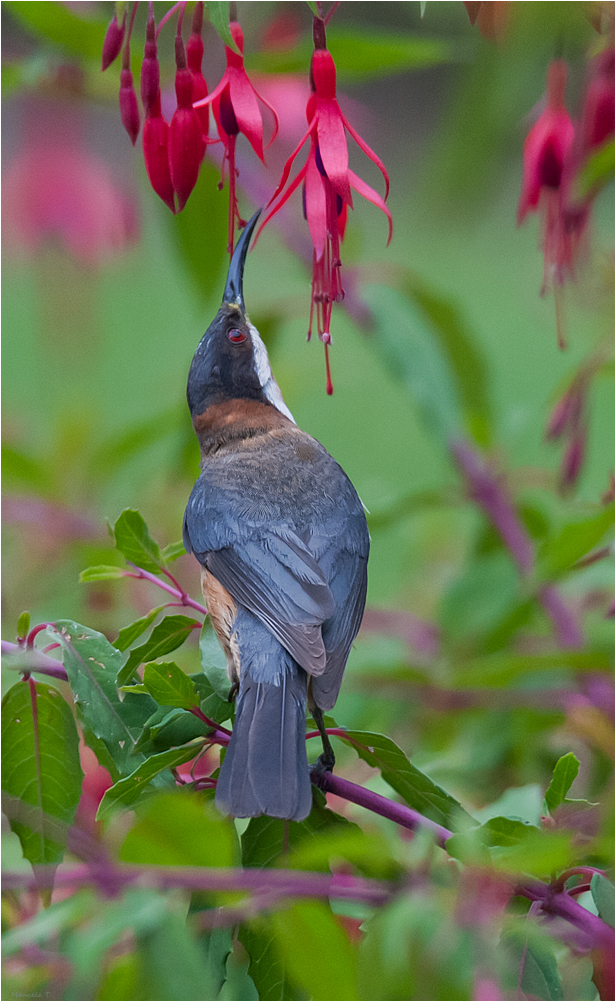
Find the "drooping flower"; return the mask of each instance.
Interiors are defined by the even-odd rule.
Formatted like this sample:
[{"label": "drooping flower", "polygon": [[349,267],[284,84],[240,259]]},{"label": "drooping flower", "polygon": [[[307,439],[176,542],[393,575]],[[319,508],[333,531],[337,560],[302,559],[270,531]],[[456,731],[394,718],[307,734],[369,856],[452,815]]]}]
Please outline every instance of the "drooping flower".
[{"label": "drooping flower", "polygon": [[[310,317],[308,335],[310,339],[315,312],[318,336],[325,344],[328,394],[333,391],[329,369],[328,346],[331,342],[330,326],[333,303],[342,300],[344,296],[340,274],[340,244],[344,237],[348,209],[353,208],[352,189],[383,211],[388,219],[390,241],[392,233],[392,217],[385,203],[389,190],[389,178],[383,163],[343,115],[336,97],[336,70],[333,58],[326,47],[325,24],[322,19],[314,17],[314,49],[311,65],[311,93],[306,106],[307,130],[285,164],[280,181],[269,203],[272,207],[260,227],[260,232],[302,183],[303,206],[313,246],[313,267]],[[386,190],[384,199],[348,167],[347,131],[363,151],[376,165],[384,176]],[[293,180],[287,185],[294,162],[308,139],[310,143],[307,159]]]},{"label": "drooping flower", "polygon": [[170,175],[172,184],[178,200],[178,211],[182,210],[197,181],[200,167],[205,152],[206,142],[198,112],[193,108],[194,90],[194,77],[187,65],[186,52],[181,33],[182,19],[180,14],[175,42],[176,73],[175,86],[177,105],[170,124],[168,146]]},{"label": "drooping flower", "polygon": [[564,96],[567,74],[567,64],[561,60],[555,60],[549,66],[547,76],[547,105],[531,129],[524,143],[523,158],[523,182],[517,217],[519,225],[529,212],[540,209],[544,214],[542,243],[544,258],[544,271],[541,295],[553,287],[556,297],[559,348],[565,346],[559,314],[558,287],[563,285],[565,278],[573,274],[574,263],[582,227],[572,226],[566,215],[562,191],[563,171],[574,141],[574,127],[565,107]]},{"label": "drooping flower", "polygon": [[224,146],[223,177],[225,160],[228,166],[229,180],[229,253],[233,249],[236,218],[240,226],[245,225],[240,215],[237,203],[235,153],[237,136],[243,132],[260,160],[264,161],[263,136],[263,122],[257,99],[270,109],[274,117],[274,128],[270,143],[275,139],[278,128],[278,120],[274,108],[258,95],[250,81],[244,67],[244,37],[240,24],[233,20],[228,27],[239,52],[225,45],[227,66],[220,83],[208,96],[197,101],[194,106],[198,110],[211,104],[219,136]]}]

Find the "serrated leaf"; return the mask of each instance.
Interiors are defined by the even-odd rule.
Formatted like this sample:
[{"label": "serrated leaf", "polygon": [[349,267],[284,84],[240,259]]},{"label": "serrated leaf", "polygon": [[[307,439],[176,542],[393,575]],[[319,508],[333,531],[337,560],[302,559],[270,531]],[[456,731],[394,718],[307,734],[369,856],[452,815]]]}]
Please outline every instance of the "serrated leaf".
[{"label": "serrated leaf", "polygon": [[499,816],[492,818],[479,827],[455,835],[447,840],[446,847],[448,853],[454,857],[469,865],[489,865],[491,857],[488,848],[499,846],[516,846],[528,838],[530,831],[538,832],[537,828],[520,819]]},{"label": "serrated leaf", "polygon": [[199,698],[194,684],[175,662],[165,662],[158,664],[146,664],[144,671],[143,683],[152,696],[160,705],[176,707],[188,710],[192,707],[199,707]]},{"label": "serrated leaf", "polygon": [[118,672],[117,681],[118,685],[123,685],[129,682],[140,664],[151,661],[170,653],[178,648],[183,644],[194,629],[201,627],[201,623],[180,614],[166,617],[154,627],[149,639],[142,645],[132,650],[126,662]]},{"label": "serrated leaf", "polygon": [[123,652],[129,648],[135,640],[145,632],[157,616],[165,607],[165,604],[151,610],[147,615],[135,621],[128,626],[120,630],[118,637],[113,643],[114,647]]},{"label": "serrated leaf", "polygon": [[541,580],[553,580],[563,575],[579,560],[591,551],[603,538],[613,525],[614,519],[614,506],[612,503],[590,518],[566,524],[554,537],[548,538],[539,551],[538,556],[537,576]]},{"label": "serrated leaf", "polygon": [[26,611],[22,613],[19,617],[17,627],[17,638],[25,638],[29,632],[30,626],[30,613]]},{"label": "serrated leaf", "polygon": [[12,830],[19,836],[24,855],[33,865],[56,864],[62,860],[69,827],[73,821],[81,793],[83,774],[80,763],[78,733],[71,710],[57,689],[43,683],[20,682],[9,690],[2,703],[2,774],[3,808],[8,815]]},{"label": "serrated leaf", "polygon": [[290,908],[274,913],[272,923],[276,936],[277,946],[293,978],[305,988],[311,998],[334,1000],[357,1000],[357,952],[327,905],[318,901],[302,901],[296,903]]},{"label": "serrated leaf", "polygon": [[512,874],[525,873],[542,878],[547,878],[554,872],[575,864],[576,856],[572,849],[572,832],[563,832],[538,829],[529,826],[526,836],[517,845],[492,847],[490,851],[493,867]]},{"label": "serrated leaf", "polygon": [[151,538],[145,521],[138,511],[131,509],[125,509],[116,521],[114,527],[114,534],[117,548],[127,560],[150,572],[156,573],[161,570],[162,558],[158,544]]},{"label": "serrated leaf", "polygon": [[168,544],[161,552],[162,557],[165,562],[172,562],[181,556],[186,554],[184,543],[180,540],[179,542]]},{"label": "serrated leaf", "polygon": [[594,874],[591,880],[591,891],[595,905],[601,919],[613,929],[615,925],[615,889],[613,884],[601,874]]},{"label": "serrated leaf", "polygon": [[171,769],[188,761],[197,755],[202,745],[198,743],[192,745],[152,755],[128,776],[120,780],[105,792],[98,809],[97,820],[106,820],[119,808],[132,806],[140,796],[142,792],[151,782],[157,776],[166,770]]},{"label": "serrated leaf", "polygon": [[555,765],[551,781],[545,795],[545,800],[548,810],[552,813],[559,805],[565,801],[568,792],[579,771],[580,763],[574,754],[570,752],[560,758]]},{"label": "serrated leaf", "polygon": [[154,701],[144,696],[127,696],[121,701],[116,685],[116,677],[125,661],[125,655],[120,652],[101,634],[72,621],[65,620],[56,622],[56,636],[63,650],[63,660],[79,716],[98,739],[102,740],[120,773],[128,774],[135,768],[135,759],[131,757],[135,741],[132,729],[140,729],[155,707]]},{"label": "serrated leaf", "polygon": [[406,802],[411,807],[432,820],[455,831],[476,823],[457,800],[450,795],[423,773],[412,765],[401,749],[389,738],[381,734],[362,731],[347,731],[343,739],[351,745],[362,759],[372,766],[379,769],[383,777]]},{"label": "serrated leaf", "polygon": [[228,0],[207,0],[206,7],[210,21],[224,44],[236,52],[238,51],[237,47],[234,41],[229,28],[230,17],[229,14],[229,4]]},{"label": "serrated leaf", "polygon": [[82,571],[79,576],[79,582],[81,583],[122,578],[126,576],[126,570],[120,567],[109,565],[96,565],[88,568]]},{"label": "serrated leaf", "polygon": [[214,691],[222,700],[228,700],[231,684],[227,671],[226,658],[208,618],[204,623],[200,634],[199,645],[201,664],[205,675],[211,684]]}]

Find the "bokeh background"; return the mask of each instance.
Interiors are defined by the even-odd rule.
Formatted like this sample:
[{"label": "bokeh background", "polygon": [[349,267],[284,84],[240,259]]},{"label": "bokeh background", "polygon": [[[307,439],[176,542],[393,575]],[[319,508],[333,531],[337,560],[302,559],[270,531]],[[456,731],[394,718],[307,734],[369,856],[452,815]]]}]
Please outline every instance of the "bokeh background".
[{"label": "bokeh background", "polygon": [[[548,61],[560,54],[571,64],[567,101],[572,116],[580,111],[588,57],[606,44],[588,20],[591,3],[505,3],[499,40],[484,38],[459,2],[391,3],[341,3],[331,24],[329,44],[338,65],[340,105],[390,170],[394,237],[388,249],[386,220],[358,197],[342,252],[348,311],[336,305],[332,320],[334,396],[326,397],[323,348],[306,340],[310,287],[307,234],[297,202],[268,227],[246,264],[245,295],[251,318],[267,343],[274,372],[297,424],[320,440],[350,475],[368,511],[372,542],[367,613],[334,715],[340,724],[388,732],[435,781],[476,809],[496,801],[507,787],[520,791],[520,816],[536,816],[556,758],[570,749],[580,758],[579,795],[599,800],[610,777],[609,691],[602,676],[578,675],[566,663],[514,673],[495,685],[458,685],[460,674],[486,655],[539,655],[557,648],[548,619],[461,479],[429,400],[422,399],[421,361],[407,379],[395,350],[404,352],[409,330],[443,357],[476,413],[475,434],[539,548],[567,525],[600,512],[613,466],[613,375],[605,355],[586,396],[588,443],[580,478],[567,492],[559,489],[563,446],[545,441],[547,417],[583,363],[609,341],[613,315],[612,186],[598,196],[578,274],[564,289],[567,351],[557,351],[554,298],[539,296],[542,269],[537,216],[516,229],[524,137],[540,110]],[[78,574],[87,565],[121,563],[106,527],[126,508],[139,508],[161,546],[180,539],[183,509],[198,471],[198,454],[185,401],[185,384],[192,353],[219,305],[224,280],[227,192],[218,190],[220,153],[210,146],[198,185],[181,216],[173,217],[148,186],[139,144],[133,149],[119,122],[117,65],[101,75],[98,56],[112,4],[3,3],[3,377],[4,459],[3,637],[14,640],[19,613],[30,609],[33,623],[71,617],[114,638],[120,628],[161,601],[153,585],[125,581],[78,584]],[[303,131],[311,25],[310,9],[303,3],[238,3],[246,43],[246,67],[281,114],[281,135],[260,167],[242,138],[238,147],[242,212],[247,217],[272,194],[282,164]],[[560,590],[583,627],[586,649],[603,651],[610,645],[610,562],[601,560],[565,579]],[[431,325],[408,294],[401,314],[387,296],[402,287],[422,290],[440,304],[440,324]],[[205,76],[212,88],[224,69],[223,45],[210,27],[206,32]],[[161,35],[162,86],[172,93],[172,31]],[[382,191],[378,170],[356,149],[352,169]],[[192,557],[175,564],[182,581],[198,598],[198,572]],[[352,759],[345,775],[380,788],[367,766]],[[197,643],[178,652],[180,665],[198,671]],[[143,38],[145,9],[139,12],[135,38]]]}]

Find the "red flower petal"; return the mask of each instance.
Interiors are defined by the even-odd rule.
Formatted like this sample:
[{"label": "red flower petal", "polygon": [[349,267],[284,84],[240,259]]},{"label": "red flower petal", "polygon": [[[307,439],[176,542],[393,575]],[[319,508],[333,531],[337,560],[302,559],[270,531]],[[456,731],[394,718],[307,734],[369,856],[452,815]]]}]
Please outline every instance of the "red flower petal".
[{"label": "red flower petal", "polygon": [[356,191],[362,196],[384,212],[388,218],[389,228],[389,232],[387,244],[389,244],[391,240],[393,232],[393,222],[391,214],[385,202],[382,197],[359,177],[349,169],[348,174],[351,186]]},{"label": "red flower petal", "polygon": [[174,191],[170,176],[168,156],[168,142],[169,126],[165,119],[161,116],[146,118],[143,129],[143,145],[144,159],[150,183],[153,189],[175,214]]},{"label": "red flower petal", "polygon": [[264,227],[269,221],[289,199],[292,194],[296,191],[299,185],[306,175],[308,167],[308,160],[301,169],[298,174],[280,200],[279,203],[272,208],[260,225],[253,243],[255,245]]},{"label": "red flower petal", "polygon": [[348,152],[344,127],[337,103],[333,100],[325,100],[317,98],[316,106],[317,132],[320,153],[322,162],[328,177],[334,189],[348,205],[352,208],[352,199],[348,176]]},{"label": "red flower petal", "polygon": [[305,212],[311,237],[317,260],[320,260],[324,252],[327,238],[327,207],[325,189],[326,180],[322,177],[316,165],[314,154],[312,150],[307,165],[305,180]]},{"label": "red flower petal", "polygon": [[375,164],[381,172],[384,178],[386,186],[385,201],[389,195],[390,182],[388,173],[382,161],[350,124],[341,111],[341,118],[344,125],[352,137],[362,150]]},{"label": "red flower petal", "polygon": [[307,139],[308,139],[315,124],[314,118],[310,124],[309,128],[285,163],[281,178],[274,193],[270,199],[268,205],[272,204],[278,196],[284,187],[287,181],[294,161]]},{"label": "red flower petal", "polygon": [[263,124],[256,97],[252,87],[245,72],[232,67],[228,71],[228,79],[232,106],[241,132],[245,135],[258,157],[263,161]]}]

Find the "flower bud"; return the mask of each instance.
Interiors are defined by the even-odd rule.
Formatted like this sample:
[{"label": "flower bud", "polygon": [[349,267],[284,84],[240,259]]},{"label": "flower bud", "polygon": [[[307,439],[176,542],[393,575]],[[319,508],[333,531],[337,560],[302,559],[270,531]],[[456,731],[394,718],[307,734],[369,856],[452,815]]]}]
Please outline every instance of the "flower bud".
[{"label": "flower bud", "polygon": [[565,490],[573,487],[578,479],[585,458],[586,450],[586,430],[582,428],[573,436],[564,455],[561,468],[561,486]]},{"label": "flower bud", "polygon": [[141,70],[141,97],[146,117],[160,113],[160,70],[157,55],[154,15],[150,14],[147,25],[146,41]]},{"label": "flower bud", "polygon": [[[208,87],[202,72],[203,42],[199,34],[196,34],[193,30],[186,47],[187,60],[192,76],[193,85],[192,96],[192,102],[194,103],[208,96]],[[207,138],[209,131],[209,105],[199,107],[196,111],[200,122],[203,135]]]},{"label": "flower bud", "polygon": [[135,145],[140,129],[140,116],[137,99],[133,83],[133,77],[130,69],[124,69],[121,71],[120,82],[119,103],[122,123],[128,134],[133,145]]},{"label": "flower bud", "polygon": [[125,31],[126,13],[121,26],[118,23],[115,13],[108,27],[103,44],[102,55],[102,71],[105,71],[115,60],[119,54],[122,47]]}]

